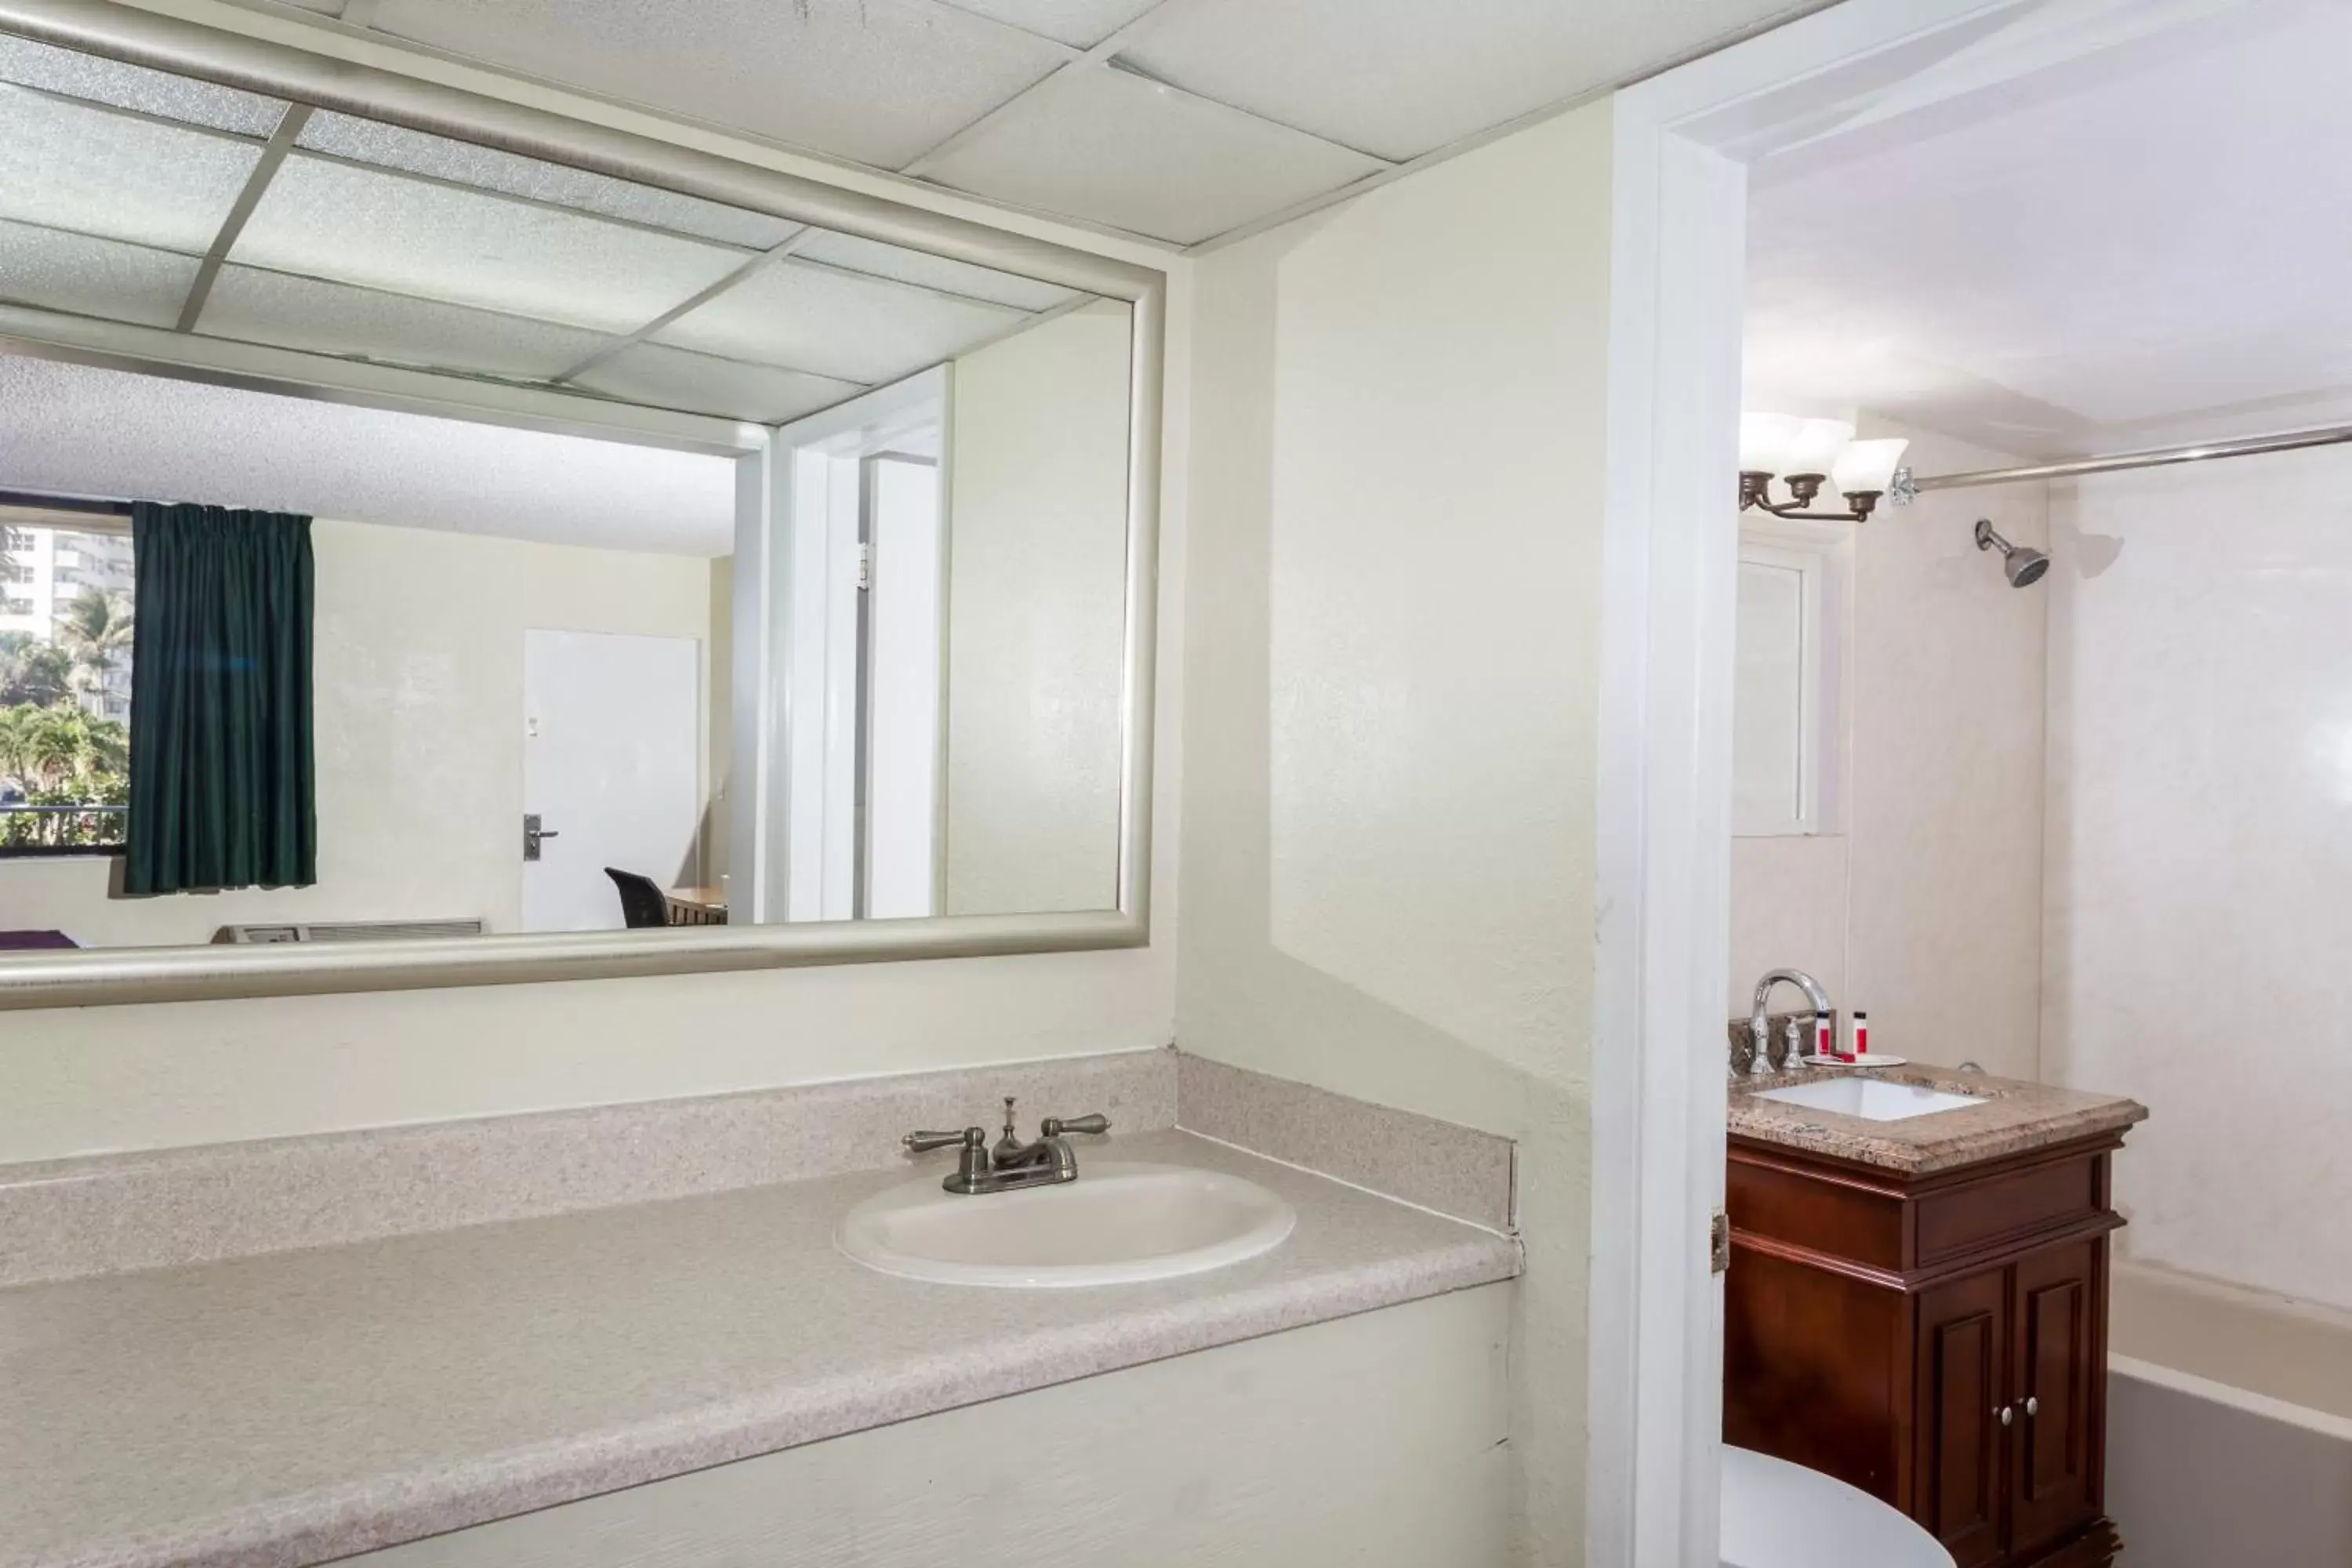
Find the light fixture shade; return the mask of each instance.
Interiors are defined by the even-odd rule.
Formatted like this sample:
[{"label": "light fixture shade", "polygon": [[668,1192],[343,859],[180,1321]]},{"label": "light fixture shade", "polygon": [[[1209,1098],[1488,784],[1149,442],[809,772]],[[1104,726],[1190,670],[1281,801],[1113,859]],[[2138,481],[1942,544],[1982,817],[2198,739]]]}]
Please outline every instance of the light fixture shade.
[{"label": "light fixture shade", "polygon": [[1847,421],[1822,418],[1810,418],[1801,421],[1796,438],[1785,457],[1783,473],[1827,475],[1854,436],[1854,426]]},{"label": "light fixture shade", "polygon": [[1900,438],[1879,438],[1849,442],[1831,470],[1832,482],[1842,495],[1886,492],[1908,442]]},{"label": "light fixture shade", "polygon": [[1743,413],[1740,425],[1739,468],[1742,472],[1759,472],[1774,475],[1786,471],[1785,459],[1797,438],[1801,422],[1796,416],[1766,413]]}]

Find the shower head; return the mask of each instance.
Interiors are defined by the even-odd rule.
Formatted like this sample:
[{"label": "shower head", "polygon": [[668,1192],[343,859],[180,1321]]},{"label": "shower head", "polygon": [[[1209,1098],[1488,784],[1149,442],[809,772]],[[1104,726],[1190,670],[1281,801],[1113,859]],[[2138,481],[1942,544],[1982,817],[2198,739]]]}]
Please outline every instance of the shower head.
[{"label": "shower head", "polygon": [[1996,531],[1989,520],[1979,520],[1976,524],[1974,536],[1979,550],[1999,550],[2004,558],[2004,572],[2012,587],[2023,588],[2039,581],[2049,569],[2050,560],[2046,553],[2031,548],[2012,544]]}]

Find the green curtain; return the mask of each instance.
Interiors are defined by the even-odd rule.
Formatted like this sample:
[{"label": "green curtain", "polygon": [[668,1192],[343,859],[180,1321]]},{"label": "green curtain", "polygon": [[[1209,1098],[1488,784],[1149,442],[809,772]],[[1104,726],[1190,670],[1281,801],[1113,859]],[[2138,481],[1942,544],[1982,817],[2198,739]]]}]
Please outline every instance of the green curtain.
[{"label": "green curtain", "polygon": [[247,887],[307,886],[316,880],[312,664],[313,556],[308,516],[194,506],[135,503],[132,512],[136,579],[125,893],[136,895]]}]

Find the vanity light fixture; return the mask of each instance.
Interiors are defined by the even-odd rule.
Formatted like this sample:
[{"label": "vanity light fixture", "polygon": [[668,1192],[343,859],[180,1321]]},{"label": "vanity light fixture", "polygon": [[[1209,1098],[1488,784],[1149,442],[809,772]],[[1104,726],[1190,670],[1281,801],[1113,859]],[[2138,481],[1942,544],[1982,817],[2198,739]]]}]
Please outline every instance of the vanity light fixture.
[{"label": "vanity light fixture", "polygon": [[[1778,517],[1811,521],[1864,521],[1869,517],[1889,488],[1907,441],[1900,438],[1854,439],[1854,425],[1845,421],[1765,413],[1743,413],[1741,420],[1739,467],[1739,510],[1759,509]],[[1807,511],[1827,483],[1834,486],[1849,510],[1832,512]],[[1783,504],[1772,501],[1770,486],[1776,478],[1786,483],[1791,499]]]}]

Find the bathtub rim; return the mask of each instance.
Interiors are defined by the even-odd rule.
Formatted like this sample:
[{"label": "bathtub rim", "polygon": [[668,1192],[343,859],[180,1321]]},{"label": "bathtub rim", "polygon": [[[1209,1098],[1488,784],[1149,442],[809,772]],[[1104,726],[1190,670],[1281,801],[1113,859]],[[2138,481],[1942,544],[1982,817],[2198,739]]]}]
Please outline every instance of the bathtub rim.
[{"label": "bathtub rim", "polygon": [[2285,1423],[2352,1445],[2352,1419],[2113,1351],[2106,1359],[2109,1375],[2119,1374],[2191,1396],[2204,1398],[2254,1415]]}]

